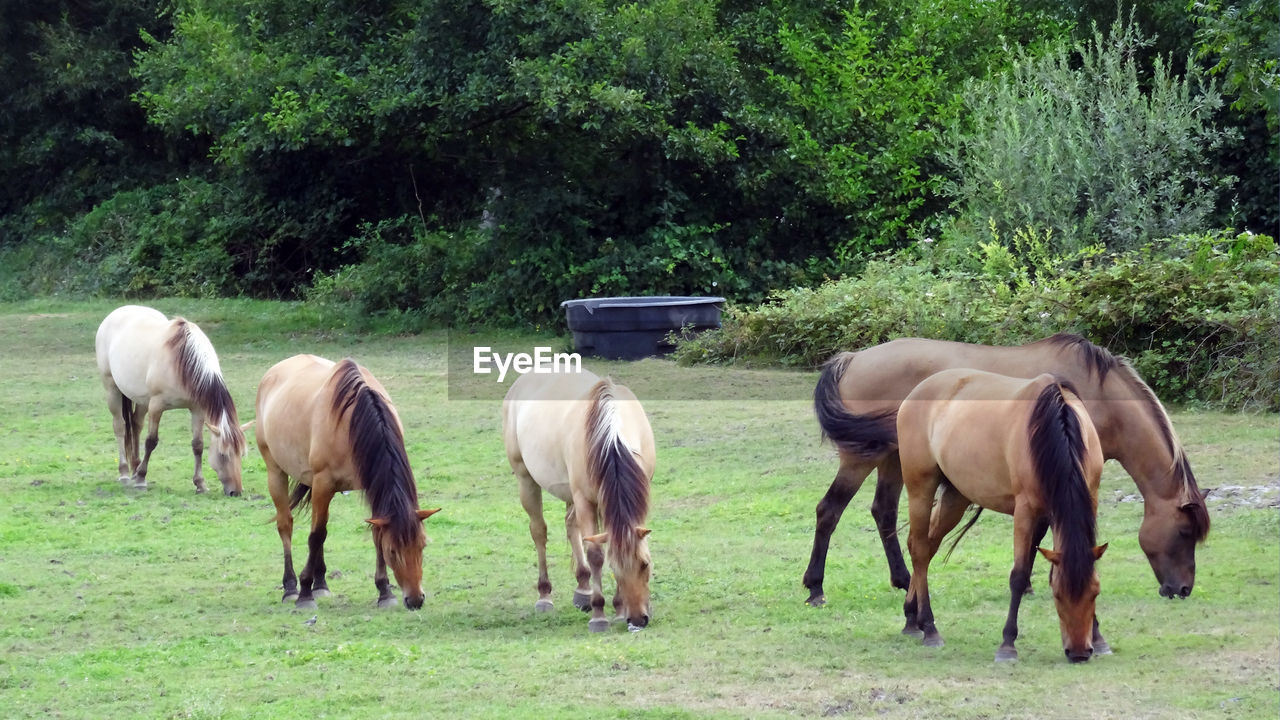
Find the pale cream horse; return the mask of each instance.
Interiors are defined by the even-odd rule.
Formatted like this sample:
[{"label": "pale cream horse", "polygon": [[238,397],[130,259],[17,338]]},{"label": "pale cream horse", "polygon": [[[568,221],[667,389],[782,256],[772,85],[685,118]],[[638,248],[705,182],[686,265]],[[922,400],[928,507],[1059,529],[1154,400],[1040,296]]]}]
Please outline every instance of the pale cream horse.
[{"label": "pale cream horse", "polygon": [[[190,410],[194,472],[193,482],[198,493],[207,490],[202,472],[203,430],[207,425],[214,441],[210,460],[227,496],[238,496],[242,493],[241,459],[248,449],[232,398],[223,378],[217,356],[207,336],[193,323],[180,317],[170,319],[153,308],[130,305],[113,310],[102,322],[96,334],[96,360],[112,417],[119,455],[119,481],[144,489],[150,457],[158,442],[158,424],[163,411],[184,407]],[[139,460],[139,439],[144,416],[149,421],[144,454]]]},{"label": "pale cream horse", "polygon": [[[331,499],[338,492],[362,490],[372,513],[369,519],[376,553],[375,586],[379,594],[378,607],[396,607],[386,570],[390,566],[402,591],[404,605],[413,611],[423,607],[422,554],[426,539],[422,521],[440,509],[420,510],[415,481],[405,449],[402,424],[383,386],[369,372],[349,358],[337,363],[312,355],[298,355],[277,363],[262,377],[257,396],[256,443],[267,467],[269,492],[276,508],[276,522],[284,553],[283,601],[295,600],[298,608],[315,608],[315,597],[329,595],[323,551]],[[291,554],[293,521],[292,510],[309,496],[311,503],[311,530],[308,541],[309,556],[299,579],[294,572]]]},{"label": "pale cream horse", "polygon": [[646,537],[650,531],[642,526],[648,511],[650,482],[655,468],[655,447],[651,427],[640,403],[630,389],[585,371],[578,373],[526,374],[514,381],[503,403],[503,431],[507,457],[519,481],[521,502],[528,515],[539,562],[538,599],[534,610],[542,612],[553,609],[546,557],[547,530],[542,507],[543,490],[566,503],[565,523],[578,584],[573,597],[574,606],[591,613],[589,629],[597,632],[607,630],[610,621],[605,617],[602,578],[605,546],[618,587],[613,602],[616,615],[627,620],[630,631],[647,627],[651,613],[649,585],[651,560]]}]

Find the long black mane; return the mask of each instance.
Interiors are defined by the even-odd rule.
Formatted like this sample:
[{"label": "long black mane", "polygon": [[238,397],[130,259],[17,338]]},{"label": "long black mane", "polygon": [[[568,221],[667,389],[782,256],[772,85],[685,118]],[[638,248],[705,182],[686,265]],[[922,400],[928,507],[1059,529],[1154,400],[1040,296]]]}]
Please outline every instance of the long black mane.
[{"label": "long black mane", "polygon": [[[208,342],[193,324],[181,317],[175,317],[172,323],[172,331],[166,345],[171,349],[179,381],[195,405],[204,413],[206,420],[219,429],[222,442],[226,443],[228,450],[237,454],[243,454],[247,447],[244,433],[240,427],[234,401],[216,364],[216,356]],[[210,366],[211,358],[214,364]]]},{"label": "long black mane", "polygon": [[1181,508],[1189,518],[1196,541],[1203,541],[1209,532],[1210,520],[1205,502],[1182,446],[1163,406],[1154,392],[1141,378],[1126,358],[1114,355],[1109,351],[1076,334],[1059,333],[1039,341],[1075,351],[1097,377],[1101,386],[1110,372],[1115,372],[1121,379],[1142,401],[1151,419],[1155,422],[1164,443],[1173,460],[1170,471],[1182,485],[1184,502]]},{"label": "long black mane", "polygon": [[416,538],[420,526],[417,514],[418,501],[415,482],[406,452],[402,433],[387,399],[366,383],[357,364],[349,358],[338,363],[333,372],[334,391],[331,409],[336,421],[349,414],[349,438],[354,466],[373,516],[387,521],[383,531],[389,533],[396,546],[408,545]]},{"label": "long black mane", "polygon": [[1085,443],[1079,416],[1068,406],[1064,397],[1065,392],[1075,393],[1071,385],[1060,381],[1046,386],[1038,396],[1029,421],[1029,430],[1032,460],[1049,512],[1055,540],[1063,546],[1061,562],[1058,569],[1063,575],[1064,589],[1071,598],[1079,598],[1087,588],[1093,574],[1095,562],[1093,549],[1096,544],[1096,513],[1083,470]]},{"label": "long black mane", "polygon": [[609,533],[610,552],[616,560],[632,557],[639,539],[635,531],[647,516],[649,500],[649,479],[634,455],[618,434],[613,382],[607,378],[597,383],[589,393],[589,407],[586,421],[588,473],[599,485],[601,514],[605,528]]}]

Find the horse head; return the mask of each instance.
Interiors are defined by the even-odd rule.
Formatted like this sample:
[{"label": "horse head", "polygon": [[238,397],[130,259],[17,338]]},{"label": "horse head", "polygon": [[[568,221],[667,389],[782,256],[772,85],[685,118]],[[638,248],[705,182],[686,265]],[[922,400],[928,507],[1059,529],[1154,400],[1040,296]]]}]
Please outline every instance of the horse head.
[{"label": "horse head", "polygon": [[1177,512],[1159,511],[1157,502],[1149,502],[1145,504],[1143,521],[1139,533],[1139,543],[1160,584],[1159,595],[1168,598],[1186,598],[1191,594],[1195,579],[1195,547],[1207,534],[1209,522],[1204,498],[1209,493],[1187,485],[1177,500]]},{"label": "horse head", "polygon": [[[650,597],[651,558],[646,538],[651,533],[649,529],[638,526],[634,528],[634,539],[630,542],[612,542],[607,555],[616,580],[620,614],[627,619],[629,630],[637,631],[646,627],[650,620],[652,611]],[[584,538],[584,540],[601,544],[609,543],[610,532]]]},{"label": "horse head", "polygon": [[365,521],[373,528],[374,541],[380,557],[390,568],[402,592],[404,605],[410,610],[419,610],[422,606],[426,595],[422,587],[422,553],[427,540],[422,522],[441,509],[437,508],[429,510],[416,510],[412,531],[408,533],[394,532],[390,521],[383,517],[370,518]]},{"label": "horse head", "polygon": [[242,459],[247,453],[247,445],[244,438],[244,430],[252,425],[252,421],[241,426],[237,432],[233,424],[231,431],[225,431],[207,421],[205,426],[209,429],[213,441],[210,462],[223,488],[224,496],[238,497],[243,493],[242,476]]},{"label": "horse head", "polygon": [[1100,583],[1093,563],[1102,556],[1108,545],[1104,544],[1093,548],[1085,571],[1089,575],[1077,594],[1069,591],[1067,579],[1069,573],[1079,573],[1079,569],[1064,568],[1063,553],[1053,550],[1036,548],[1051,563],[1050,584],[1060,622],[1060,628],[1065,656],[1073,663],[1087,661],[1093,654],[1093,635],[1097,597],[1100,591]]}]

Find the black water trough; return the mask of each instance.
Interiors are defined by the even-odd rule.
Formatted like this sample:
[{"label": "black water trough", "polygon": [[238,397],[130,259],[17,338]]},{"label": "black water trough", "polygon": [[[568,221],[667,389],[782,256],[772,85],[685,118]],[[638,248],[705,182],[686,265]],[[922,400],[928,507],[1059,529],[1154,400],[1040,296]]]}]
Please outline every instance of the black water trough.
[{"label": "black water trough", "polygon": [[698,332],[719,327],[724,297],[655,296],[651,297],[615,297],[569,300],[561,303],[578,353],[612,359],[632,360],[669,353],[675,348],[666,340],[669,333],[684,329]]}]

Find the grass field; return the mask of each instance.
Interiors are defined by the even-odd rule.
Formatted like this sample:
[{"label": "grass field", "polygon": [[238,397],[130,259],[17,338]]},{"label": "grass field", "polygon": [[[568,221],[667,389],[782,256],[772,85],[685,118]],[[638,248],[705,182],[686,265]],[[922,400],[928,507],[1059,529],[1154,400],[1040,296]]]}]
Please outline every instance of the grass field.
[{"label": "grass field", "polygon": [[[1112,545],[1100,564],[1099,617],[1116,654],[1073,666],[1065,662],[1043,562],[1021,612],[1020,663],[998,666],[992,662],[1006,608],[1012,522],[988,512],[950,560],[931,573],[934,607],[947,646],[931,650],[900,634],[902,593],[892,589],[869,514],[870,486],[854,500],[832,542],[825,609],[808,609],[800,582],[812,540],[813,510],[835,471],[834,450],[820,443],[809,400],[815,373],[680,367],[663,361],[587,364],[636,388],[649,412],[659,448],[651,515],[654,621],[646,631],[591,634],[569,602],[572,581],[558,504],[547,502],[555,613],[534,615],[536,558],[501,445],[498,403],[450,399],[445,333],[395,337],[358,334],[297,304],[177,300],[152,303],[198,322],[213,340],[243,419],[250,419],[257,380],[274,362],[298,352],[354,357],[381,378],[400,410],[423,505],[445,509],[427,522],[423,611],[376,611],[373,552],[358,495],[335,499],[326,550],[333,598],[321,598],[315,621],[279,603],[280,552],[261,460],[253,448],[245,462],[245,498],[223,498],[208,467],[209,495],[193,494],[186,412],[166,414],[145,492],[124,491],[116,482],[115,442],[93,361],[93,333],[113,304],[44,301],[0,306],[0,380],[5,398],[0,423],[0,717],[171,718],[346,717],[1071,717],[1275,717],[1280,710],[1280,531],[1276,416],[1178,412],[1172,415],[1203,487],[1223,489],[1209,499],[1214,529],[1199,551],[1196,590],[1185,602],[1162,599],[1135,537],[1142,510],[1131,481],[1114,462],[1104,473],[1099,537]],[[507,334],[500,341],[515,346],[549,339]],[[300,568],[305,541],[298,531],[294,558]]]}]

